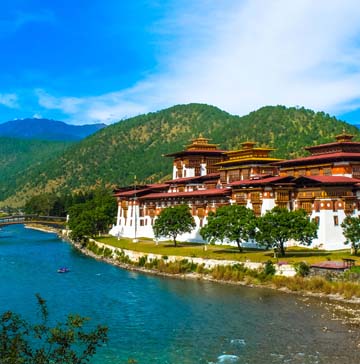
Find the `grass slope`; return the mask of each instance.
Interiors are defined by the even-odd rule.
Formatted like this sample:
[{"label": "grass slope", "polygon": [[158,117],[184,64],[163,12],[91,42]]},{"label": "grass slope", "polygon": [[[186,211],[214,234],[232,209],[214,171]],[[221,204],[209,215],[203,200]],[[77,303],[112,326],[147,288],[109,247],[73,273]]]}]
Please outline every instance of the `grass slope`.
[{"label": "grass slope", "polygon": [[[160,242],[156,245],[152,239],[140,238],[138,243],[133,243],[132,239],[121,238],[120,240],[114,237],[100,237],[95,240],[100,242],[117,248],[130,250],[149,254],[151,253],[166,256],[181,256],[186,257],[223,260],[232,260],[241,262],[245,262],[249,260],[253,262],[264,262],[271,260],[275,263],[277,259],[273,258],[274,254],[272,249],[268,250],[250,249],[245,248],[241,254],[236,247],[227,245],[207,245],[205,250],[205,245],[197,243],[178,243],[178,247],[174,247],[174,244],[170,241],[164,242]],[[340,261],[344,258],[356,259],[357,264],[360,264],[360,257],[356,256],[350,255],[350,249],[334,251],[328,251],[315,249],[311,249],[304,247],[290,247],[286,249],[286,255],[278,260],[290,264],[303,261],[310,265],[319,262],[332,260],[333,261]]]}]

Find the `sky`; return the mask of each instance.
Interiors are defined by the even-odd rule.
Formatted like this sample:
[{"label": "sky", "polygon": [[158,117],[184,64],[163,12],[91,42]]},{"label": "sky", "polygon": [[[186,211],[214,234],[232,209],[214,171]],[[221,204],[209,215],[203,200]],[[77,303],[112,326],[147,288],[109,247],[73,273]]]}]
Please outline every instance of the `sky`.
[{"label": "sky", "polygon": [[323,111],[351,123],[360,123],[360,7],[357,0],[103,0],[0,0],[0,123],[17,118],[38,117],[60,120],[73,124],[111,123],[133,116],[191,102],[211,104],[233,114],[244,115],[266,105],[302,106],[317,111]]}]

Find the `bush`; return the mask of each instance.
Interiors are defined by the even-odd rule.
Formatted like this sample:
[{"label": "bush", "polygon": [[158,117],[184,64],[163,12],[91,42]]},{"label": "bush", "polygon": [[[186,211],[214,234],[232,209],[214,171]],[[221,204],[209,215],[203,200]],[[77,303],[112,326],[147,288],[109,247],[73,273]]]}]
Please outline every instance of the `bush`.
[{"label": "bush", "polygon": [[293,265],[297,275],[303,277],[308,276],[310,272],[310,268],[308,264],[304,262],[298,262]]},{"label": "bush", "polygon": [[148,269],[158,269],[159,260],[156,257],[155,259],[151,259],[145,263],[145,267]]},{"label": "bush", "polygon": [[268,260],[265,264],[263,271],[266,276],[271,276],[275,275],[276,271],[276,268],[271,260]]},{"label": "bush", "polygon": [[120,263],[128,264],[132,263],[128,255],[126,255],[122,249],[120,250],[116,249],[118,250],[115,250],[116,258]]},{"label": "bush", "polygon": [[205,268],[205,264],[204,263],[202,264],[197,265],[196,272],[196,273],[201,274],[206,274],[210,271],[209,270]]},{"label": "bush", "polygon": [[352,266],[349,271],[352,273],[355,273],[360,274],[360,266]]},{"label": "bush", "polygon": [[109,248],[105,248],[103,251],[103,256],[106,257],[112,257],[113,254],[113,250]]},{"label": "bush", "polygon": [[143,256],[141,256],[138,261],[137,264],[140,267],[144,267],[147,261],[147,255]]}]

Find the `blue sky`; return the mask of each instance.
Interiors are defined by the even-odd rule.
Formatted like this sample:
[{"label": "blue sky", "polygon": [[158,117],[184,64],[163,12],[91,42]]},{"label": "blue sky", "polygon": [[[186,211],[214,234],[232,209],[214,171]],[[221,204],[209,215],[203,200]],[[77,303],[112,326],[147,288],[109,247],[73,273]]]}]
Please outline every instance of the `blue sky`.
[{"label": "blue sky", "polygon": [[182,103],[197,102],[212,104],[234,114],[243,115],[265,105],[302,106],[334,115],[352,123],[360,122],[360,7],[356,0],[220,0],[101,0],[61,0],[2,0],[0,6],[0,122],[25,117],[45,117],[77,124],[104,122],[108,124],[128,117]]}]

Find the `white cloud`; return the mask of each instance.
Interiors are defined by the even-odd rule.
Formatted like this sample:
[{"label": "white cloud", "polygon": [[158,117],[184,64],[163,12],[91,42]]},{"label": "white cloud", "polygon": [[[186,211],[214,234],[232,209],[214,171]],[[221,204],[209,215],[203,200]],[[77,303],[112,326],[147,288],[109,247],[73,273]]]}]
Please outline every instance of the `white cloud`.
[{"label": "white cloud", "polygon": [[12,94],[0,94],[0,104],[9,108],[18,108],[19,106],[18,102],[18,98],[16,94],[10,93]]},{"label": "white cloud", "polygon": [[38,94],[40,103],[44,108],[59,109],[73,118],[83,122],[96,121],[109,122],[148,111],[152,111],[178,103],[201,102],[215,105],[232,113],[244,114],[265,105],[283,104],[288,105],[301,105],[318,110],[336,113],[350,110],[359,106],[360,92],[360,7],[356,0],[276,0],[272,1],[260,0],[215,2],[205,0],[173,12],[172,17],[157,25],[163,27],[162,32],[176,35],[177,42],[161,50],[160,71],[139,82],[131,88],[98,96],[82,98],[67,97],[55,98],[42,91]]}]

